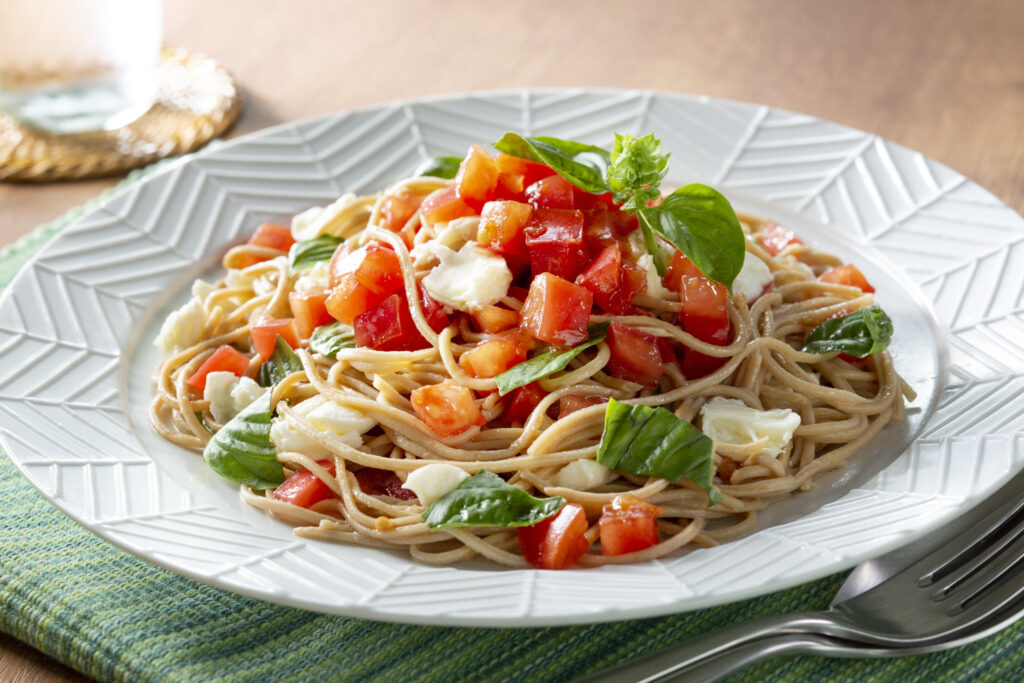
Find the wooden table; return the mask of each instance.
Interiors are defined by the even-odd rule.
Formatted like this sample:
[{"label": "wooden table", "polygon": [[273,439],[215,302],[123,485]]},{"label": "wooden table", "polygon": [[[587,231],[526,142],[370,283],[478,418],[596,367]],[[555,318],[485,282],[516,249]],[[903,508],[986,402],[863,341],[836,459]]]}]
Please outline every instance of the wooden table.
[{"label": "wooden table", "polygon": [[[796,110],[866,130],[918,150],[971,177],[1020,212],[1024,209],[1024,5],[1018,0],[859,0],[725,0],[718,2],[543,0],[492,3],[464,0],[347,2],[300,0],[284,3],[267,0],[168,0],[165,9],[165,43],[205,52],[232,69],[246,93],[246,109],[232,137],[285,121],[406,97],[525,86],[606,86],[707,94]],[[41,186],[0,185],[0,245],[11,242],[117,182],[113,179]],[[0,636],[0,680],[75,680],[76,674],[15,640]]]}]

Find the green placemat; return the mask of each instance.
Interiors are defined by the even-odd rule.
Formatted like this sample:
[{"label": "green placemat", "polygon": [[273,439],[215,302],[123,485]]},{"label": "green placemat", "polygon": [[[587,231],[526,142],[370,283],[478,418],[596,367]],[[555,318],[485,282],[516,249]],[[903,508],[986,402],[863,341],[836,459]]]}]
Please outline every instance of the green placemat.
[{"label": "green placemat", "polygon": [[[5,454],[0,457],[0,628],[79,671],[100,680],[151,681],[271,680],[418,681],[566,681],[711,630],[763,615],[825,608],[844,577],[837,575],[785,591],[708,610],[643,620],[576,627],[524,629],[451,628],[398,625],[332,616],[283,607],[217,590],[142,561],[93,536],[54,508],[21,476]],[[1000,634],[949,652],[884,660],[847,660],[793,656],[769,661],[734,676],[731,681],[1013,680],[1024,668],[1024,620]],[[102,196],[0,252],[0,287],[51,237],[100,200]],[[153,167],[129,176],[122,187],[153,171]]]}]

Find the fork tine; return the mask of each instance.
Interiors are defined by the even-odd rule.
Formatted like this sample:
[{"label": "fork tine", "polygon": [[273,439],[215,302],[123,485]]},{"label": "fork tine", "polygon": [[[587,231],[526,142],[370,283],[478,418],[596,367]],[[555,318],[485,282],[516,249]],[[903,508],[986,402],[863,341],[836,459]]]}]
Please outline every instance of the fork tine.
[{"label": "fork tine", "polygon": [[937,583],[931,599],[942,600],[955,592],[961,595],[960,601],[968,601],[971,596],[1008,571],[1024,555],[1024,514],[1019,514],[1015,524],[1000,538],[993,539],[990,546],[980,549],[979,553],[966,564]]}]

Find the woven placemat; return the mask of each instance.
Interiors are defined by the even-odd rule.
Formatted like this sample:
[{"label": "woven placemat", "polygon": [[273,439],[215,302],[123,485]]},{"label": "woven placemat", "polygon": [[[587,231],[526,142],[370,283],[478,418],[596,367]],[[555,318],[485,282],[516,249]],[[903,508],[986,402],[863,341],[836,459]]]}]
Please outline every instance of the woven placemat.
[{"label": "woven placemat", "polygon": [[[825,608],[845,576],[835,575],[784,591],[715,608],[649,619],[571,627],[520,629],[453,628],[388,624],[321,614],[281,606],[221,591],[175,574],[123,552],[80,527],[47,502],[0,451],[0,629],[79,671],[100,681],[364,681],[409,683],[413,681],[567,681],[712,630],[760,616]],[[1024,625],[1022,621],[996,635],[948,652],[891,659],[858,660],[794,657],[771,660],[735,675],[729,683],[772,681],[984,681],[1020,680],[1024,665]],[[0,288],[52,236],[103,200],[97,199],[0,251]],[[152,170],[135,171],[120,187],[132,184]]]},{"label": "woven placemat", "polygon": [[164,50],[158,70],[157,102],[135,122],[117,130],[61,135],[53,134],[23,126],[0,111],[0,180],[30,182],[69,180],[122,174],[166,157],[191,152],[223,133],[236,121],[242,106],[240,91],[230,73],[211,58],[179,48]]}]

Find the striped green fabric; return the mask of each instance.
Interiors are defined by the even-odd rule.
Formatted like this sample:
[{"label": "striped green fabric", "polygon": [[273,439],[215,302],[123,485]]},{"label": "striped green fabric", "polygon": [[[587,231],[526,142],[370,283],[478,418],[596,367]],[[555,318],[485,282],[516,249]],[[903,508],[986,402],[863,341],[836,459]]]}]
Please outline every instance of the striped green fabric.
[{"label": "striped green fabric", "polygon": [[[324,615],[280,606],[220,591],[141,561],[85,531],[53,507],[20,475],[5,454],[0,459],[0,629],[98,680],[133,681],[294,680],[385,681],[566,681],[721,627],[764,615],[825,608],[844,577],[839,575],[785,591],[708,610],[628,622],[572,627],[525,629],[445,628],[389,624]],[[1024,666],[1024,621],[999,634],[950,652],[883,660],[847,660],[795,656],[769,661],[734,676],[731,681],[1001,681],[1019,679]],[[83,211],[78,209],[0,253],[0,286],[45,242]],[[133,182],[145,173],[135,173],[125,183]]]}]

